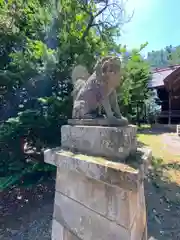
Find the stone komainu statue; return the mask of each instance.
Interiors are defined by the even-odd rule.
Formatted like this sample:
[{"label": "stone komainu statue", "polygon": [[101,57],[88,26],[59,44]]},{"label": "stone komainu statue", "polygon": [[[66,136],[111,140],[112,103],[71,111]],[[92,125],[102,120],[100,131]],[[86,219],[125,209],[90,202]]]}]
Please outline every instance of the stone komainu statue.
[{"label": "stone komainu statue", "polygon": [[92,75],[89,74],[86,68],[80,65],[76,66],[72,72],[72,79],[74,88],[73,93],[73,108],[72,119],[92,119],[92,113],[99,107],[103,107],[107,118],[111,120],[117,120],[117,118],[121,119],[123,118],[121,114],[117,99],[116,90],[120,83],[121,79],[121,62],[119,58],[115,57],[107,56],[109,57],[105,57],[98,61],[94,68],[94,71]]}]

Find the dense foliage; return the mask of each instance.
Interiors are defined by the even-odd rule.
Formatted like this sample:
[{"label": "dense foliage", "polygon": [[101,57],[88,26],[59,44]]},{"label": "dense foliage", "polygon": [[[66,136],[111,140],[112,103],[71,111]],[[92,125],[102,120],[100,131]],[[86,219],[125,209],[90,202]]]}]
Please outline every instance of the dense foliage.
[{"label": "dense foliage", "polygon": [[147,60],[149,63],[153,68],[157,68],[166,67],[171,65],[180,64],[180,46],[174,47],[170,45],[170,46],[165,47],[165,48],[158,51],[153,51],[148,53]]},{"label": "dense foliage", "polygon": [[[32,159],[27,161],[27,154],[25,154],[23,149],[25,141],[37,153],[42,153],[44,148],[51,146],[55,146],[60,145],[60,127],[71,116],[72,102],[71,94],[72,86],[70,78],[70,74],[73,66],[78,63],[86,65],[90,72],[97,58],[109,54],[115,54],[122,57],[124,82],[119,91],[120,101],[124,113],[132,120],[136,114],[136,105],[137,101],[142,109],[143,102],[149,97],[147,85],[150,75],[150,69],[148,63],[144,61],[140,54],[141,49],[145,47],[145,45],[140,46],[139,50],[133,50],[127,53],[126,48],[120,45],[116,44],[115,39],[119,36],[122,23],[126,21],[123,9],[123,4],[118,1],[103,1],[59,0],[54,1],[44,0],[33,0],[29,1],[19,0],[4,1],[0,0],[0,7],[0,105],[0,119],[2,123],[0,127],[0,175],[12,174],[26,168],[28,164],[33,164]],[[39,161],[44,160],[42,155]]]},{"label": "dense foliage", "polygon": [[[149,81],[151,76],[150,71],[149,64],[145,61],[137,50],[133,50],[133,51],[129,53],[129,57],[124,60],[125,67],[124,68],[124,76],[125,80],[123,86],[120,90],[120,98],[125,115],[131,120],[139,121],[139,117],[140,119],[144,114],[144,108],[145,100],[149,98],[150,94],[150,93],[147,86],[148,82]],[[141,48],[145,48],[146,44],[141,46]]]}]

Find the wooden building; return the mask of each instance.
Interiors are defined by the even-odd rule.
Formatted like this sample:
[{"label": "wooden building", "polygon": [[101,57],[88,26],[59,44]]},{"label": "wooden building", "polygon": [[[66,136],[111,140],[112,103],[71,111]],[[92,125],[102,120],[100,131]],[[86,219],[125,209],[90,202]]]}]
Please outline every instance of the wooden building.
[{"label": "wooden building", "polygon": [[180,123],[180,65],[173,65],[175,66],[171,66],[164,68],[158,69],[154,69],[153,71],[152,78],[149,83],[149,88],[158,90],[157,91],[157,95],[160,101],[161,107],[161,112],[157,118],[158,123],[169,124],[176,124]]}]

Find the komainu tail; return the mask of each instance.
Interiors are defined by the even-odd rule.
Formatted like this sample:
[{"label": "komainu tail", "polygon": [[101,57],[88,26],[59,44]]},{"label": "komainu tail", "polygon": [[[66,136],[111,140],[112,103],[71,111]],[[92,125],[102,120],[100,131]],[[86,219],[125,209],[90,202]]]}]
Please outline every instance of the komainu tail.
[{"label": "komainu tail", "polygon": [[90,74],[89,74],[87,69],[85,69],[87,68],[81,65],[78,65],[73,69],[71,77],[72,79],[73,86],[73,90],[72,95],[75,100],[76,98],[76,97],[81,88],[84,86],[85,82],[86,81],[87,81],[90,76]]},{"label": "komainu tail", "polygon": [[82,80],[86,81],[89,77],[90,75],[86,67],[85,67],[81,65],[77,65],[73,70],[72,73],[71,78],[72,76],[72,81],[74,86],[78,80]]}]

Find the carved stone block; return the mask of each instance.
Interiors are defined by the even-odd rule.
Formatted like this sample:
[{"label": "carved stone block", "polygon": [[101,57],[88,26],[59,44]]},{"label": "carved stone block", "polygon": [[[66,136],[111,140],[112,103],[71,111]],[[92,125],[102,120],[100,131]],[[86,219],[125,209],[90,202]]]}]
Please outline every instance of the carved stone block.
[{"label": "carved stone block", "polygon": [[76,119],[69,119],[68,122],[69,125],[73,125],[73,126],[75,125],[94,126],[94,127],[98,126],[102,126],[117,127],[127,126],[128,124],[128,120],[125,118],[119,119],[115,119],[111,120],[113,119],[103,118],[97,118],[93,119],[80,119],[82,120]]},{"label": "carved stone block", "polygon": [[95,126],[91,126],[75,125],[77,126],[63,125],[61,131],[61,136],[62,148],[81,153],[88,154],[92,156],[96,156],[107,157],[111,158],[113,161],[113,158],[120,162],[121,161],[125,160],[125,158],[136,151],[137,144],[136,135],[136,126],[132,125],[129,125],[121,127],[113,127]]},{"label": "carved stone block", "polygon": [[147,233],[146,210],[143,181],[147,172],[148,167],[152,157],[150,149],[146,148],[137,149],[136,132],[136,126],[130,125],[108,127],[108,126],[71,125],[64,125],[61,130],[61,147],[53,149],[49,149],[44,152],[45,162],[57,166],[56,187],[52,232],[52,240],[121,240],[147,240]]},{"label": "carved stone block", "polygon": [[126,164],[113,162],[109,161],[104,158],[89,156],[81,154],[77,154],[60,149],[46,150],[45,155],[45,161],[57,166],[56,187],[53,222],[52,239],[67,240],[94,240],[98,239],[107,240],[113,239],[130,240],[147,240],[146,212],[143,181],[144,174],[141,172],[146,168],[142,167],[145,161],[145,166],[151,159],[151,152],[147,149],[141,149],[142,154],[140,163],[137,168],[133,168]]}]

